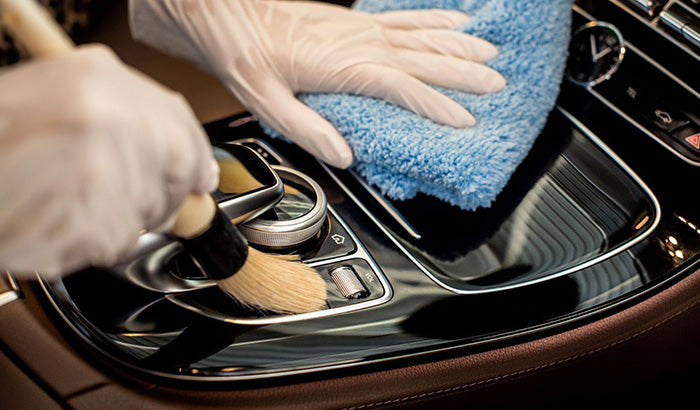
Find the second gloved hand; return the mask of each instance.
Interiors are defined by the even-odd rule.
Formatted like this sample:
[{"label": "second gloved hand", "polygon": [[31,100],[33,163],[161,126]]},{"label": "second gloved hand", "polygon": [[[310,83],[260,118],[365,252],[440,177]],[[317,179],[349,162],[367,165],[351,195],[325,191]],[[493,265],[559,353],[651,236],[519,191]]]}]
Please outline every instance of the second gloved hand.
[{"label": "second gloved hand", "polygon": [[205,134],[184,98],[125,65],[105,46],[82,46],[75,51],[58,57],[21,64],[0,74],[0,253],[0,266],[21,275],[37,270],[47,276],[63,274],[89,266],[108,266],[114,264],[134,246],[142,229],[166,230],[172,225],[174,213],[188,193],[204,193],[215,189],[218,179],[218,170]]},{"label": "second gloved hand", "polygon": [[299,92],[351,93],[376,97],[404,107],[442,124],[460,128],[474,125],[476,120],[467,110],[426,84],[475,93],[497,92],[505,86],[505,79],[499,74],[481,63],[497,55],[497,49],[488,42],[450,29],[465,23],[469,17],[459,12],[443,10],[421,10],[368,14],[333,5],[300,1],[218,0],[130,0],[130,22],[134,37],[172,54],[189,60],[218,77],[252,113],[314,155],[337,167],[346,168],[352,163],[352,150],[331,124],[294,97]]}]

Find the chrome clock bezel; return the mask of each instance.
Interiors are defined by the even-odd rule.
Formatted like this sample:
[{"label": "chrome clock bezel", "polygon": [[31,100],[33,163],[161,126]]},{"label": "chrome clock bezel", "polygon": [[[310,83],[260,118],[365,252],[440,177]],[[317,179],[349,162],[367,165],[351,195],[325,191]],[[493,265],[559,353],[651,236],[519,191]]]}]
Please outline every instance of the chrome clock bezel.
[{"label": "chrome clock bezel", "polygon": [[620,49],[617,53],[617,62],[609,69],[604,73],[589,81],[583,81],[577,80],[570,75],[570,69],[569,67],[564,71],[568,80],[575,84],[586,87],[592,87],[601,83],[611,78],[614,73],[617,72],[623,60],[626,53],[626,47],[623,35],[617,27],[609,23],[598,21],[592,21],[578,28],[572,35],[571,40],[572,45],[582,33],[599,28],[607,29],[611,31],[620,45]]}]

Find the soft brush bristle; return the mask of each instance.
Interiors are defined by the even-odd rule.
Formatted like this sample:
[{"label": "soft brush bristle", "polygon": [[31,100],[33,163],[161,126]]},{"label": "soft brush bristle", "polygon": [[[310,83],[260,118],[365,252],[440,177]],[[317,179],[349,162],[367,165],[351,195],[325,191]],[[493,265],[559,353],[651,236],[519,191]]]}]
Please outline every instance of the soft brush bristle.
[{"label": "soft brush bristle", "polygon": [[304,313],[324,309],[326,302],[326,284],[319,274],[312,268],[298,261],[296,257],[288,255],[276,255],[268,254],[249,248],[247,260],[241,269],[234,275],[217,283],[223,291],[243,305],[247,307],[278,313]]}]

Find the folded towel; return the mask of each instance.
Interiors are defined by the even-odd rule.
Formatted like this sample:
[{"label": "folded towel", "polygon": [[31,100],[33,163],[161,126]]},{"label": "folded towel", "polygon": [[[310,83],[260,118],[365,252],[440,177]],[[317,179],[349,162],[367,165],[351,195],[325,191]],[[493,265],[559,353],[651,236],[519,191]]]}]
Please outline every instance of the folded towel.
[{"label": "folded towel", "polygon": [[479,95],[443,89],[439,90],[467,108],[477,119],[477,125],[467,130],[442,126],[399,107],[373,98],[342,94],[302,94],[299,98],[334,124],[352,147],[355,157],[353,169],[391,199],[410,199],[419,192],[434,196],[463,209],[470,210],[490,206],[528,152],[542,129],[557,97],[566,59],[570,29],[572,0],[358,0],[353,8],[368,12],[424,8],[458,9],[473,17],[458,30],[489,40],[499,48],[499,56],[485,64],[500,72],[509,83],[500,93]]}]

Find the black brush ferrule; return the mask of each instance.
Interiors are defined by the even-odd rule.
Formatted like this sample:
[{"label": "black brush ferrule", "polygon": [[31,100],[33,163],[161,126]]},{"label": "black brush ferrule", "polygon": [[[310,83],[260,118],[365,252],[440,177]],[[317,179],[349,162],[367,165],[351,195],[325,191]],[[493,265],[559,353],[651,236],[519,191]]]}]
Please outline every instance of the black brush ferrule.
[{"label": "black brush ferrule", "polygon": [[216,212],[207,230],[195,237],[187,239],[178,238],[188,253],[192,256],[202,269],[208,278],[216,280],[226,279],[239,271],[246,261],[248,254],[248,242],[239,230],[217,206]]}]

